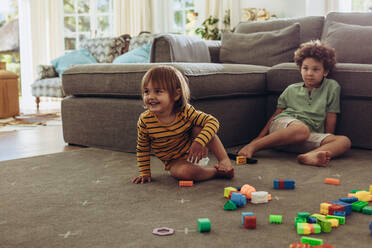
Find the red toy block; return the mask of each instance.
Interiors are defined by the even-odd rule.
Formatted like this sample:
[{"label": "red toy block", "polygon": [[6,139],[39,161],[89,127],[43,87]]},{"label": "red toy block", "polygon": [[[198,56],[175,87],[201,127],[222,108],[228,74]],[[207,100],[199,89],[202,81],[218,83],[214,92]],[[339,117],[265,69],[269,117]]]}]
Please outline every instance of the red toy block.
[{"label": "red toy block", "polygon": [[241,193],[238,191],[230,191],[229,194],[228,199],[232,199],[231,198],[232,193],[236,192],[234,193]]},{"label": "red toy block", "polygon": [[256,227],[256,216],[245,216],[244,219],[244,227],[248,229],[255,229]]},{"label": "red toy block", "polygon": [[336,247],[329,244],[323,244],[321,245],[313,246],[310,248],[336,248]]},{"label": "red toy block", "polygon": [[179,186],[182,187],[189,187],[193,186],[193,181],[180,180],[179,182]]}]

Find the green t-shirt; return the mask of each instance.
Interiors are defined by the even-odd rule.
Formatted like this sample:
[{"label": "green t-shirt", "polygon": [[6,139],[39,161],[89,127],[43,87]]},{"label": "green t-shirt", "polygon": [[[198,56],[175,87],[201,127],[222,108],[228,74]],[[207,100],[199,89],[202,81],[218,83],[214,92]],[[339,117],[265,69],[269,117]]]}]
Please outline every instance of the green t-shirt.
[{"label": "green t-shirt", "polygon": [[299,120],[305,123],[313,132],[324,133],[325,120],[327,113],[340,113],[340,94],[341,88],[335,80],[325,78],[320,88],[314,88],[310,95],[308,88],[305,87],[303,82],[293,84],[288,86],[280,96],[278,100],[277,108],[283,109],[283,111],[274,118],[274,120],[283,117],[291,117]]}]

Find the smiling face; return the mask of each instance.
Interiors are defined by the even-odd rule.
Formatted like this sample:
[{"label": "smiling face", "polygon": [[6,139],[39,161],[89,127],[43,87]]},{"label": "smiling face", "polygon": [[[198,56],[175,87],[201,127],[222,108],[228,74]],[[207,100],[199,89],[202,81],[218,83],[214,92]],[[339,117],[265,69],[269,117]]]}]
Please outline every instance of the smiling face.
[{"label": "smiling face", "polygon": [[313,58],[309,57],[309,58],[304,59],[301,66],[301,74],[305,84],[305,87],[311,89],[320,87],[323,79],[323,77],[327,77],[328,73],[329,72],[324,70],[324,67],[322,62]]},{"label": "smiling face", "polygon": [[172,114],[174,106],[175,101],[180,97],[176,96],[173,100],[168,91],[158,86],[154,86],[150,81],[144,88],[143,95],[143,99],[146,106],[148,110],[152,111],[155,114],[159,116],[169,116]]}]

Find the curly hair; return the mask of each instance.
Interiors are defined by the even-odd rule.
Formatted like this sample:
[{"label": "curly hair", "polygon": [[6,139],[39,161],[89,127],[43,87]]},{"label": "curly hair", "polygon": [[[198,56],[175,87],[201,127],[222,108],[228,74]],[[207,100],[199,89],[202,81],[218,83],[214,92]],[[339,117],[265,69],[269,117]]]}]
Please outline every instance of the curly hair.
[{"label": "curly hair", "polygon": [[331,72],[337,62],[336,57],[335,49],[325,44],[318,40],[314,40],[301,44],[299,48],[295,51],[294,60],[298,67],[301,69],[302,64],[305,59],[308,58],[313,58],[323,63],[324,70],[330,72]]},{"label": "curly hair", "polygon": [[163,89],[167,90],[173,99],[179,92],[181,96],[175,103],[174,106],[174,112],[179,112],[187,105],[190,98],[190,91],[187,79],[179,70],[172,66],[164,65],[158,65],[149,69],[145,74],[142,80],[141,88],[142,94],[143,99],[145,89],[150,82],[155,86]]}]

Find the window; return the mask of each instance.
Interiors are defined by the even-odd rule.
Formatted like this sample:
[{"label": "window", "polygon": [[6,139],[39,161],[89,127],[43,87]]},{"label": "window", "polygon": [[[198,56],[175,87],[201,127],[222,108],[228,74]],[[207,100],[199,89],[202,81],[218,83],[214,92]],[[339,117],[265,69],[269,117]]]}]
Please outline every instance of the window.
[{"label": "window", "polygon": [[113,35],[113,0],[63,0],[63,9],[64,41],[64,47],[65,51],[72,50],[79,48],[80,42],[83,39],[98,37],[108,37]]},{"label": "window", "polygon": [[364,12],[372,12],[372,0],[352,0],[351,7],[351,11]]},{"label": "window", "polygon": [[172,19],[173,17],[172,24],[172,31],[177,33],[186,34],[190,34],[188,35],[194,34],[194,30],[196,27],[196,21],[198,13],[195,10],[195,5],[194,0],[172,0],[172,6],[173,12]]}]

